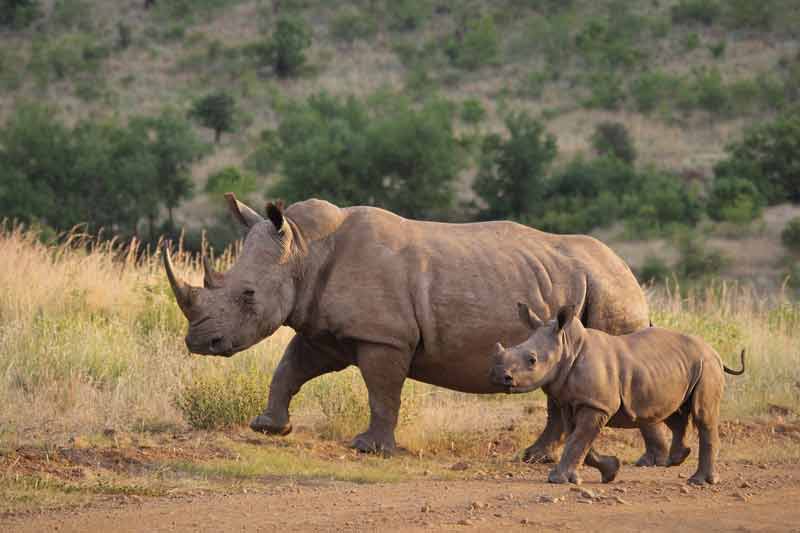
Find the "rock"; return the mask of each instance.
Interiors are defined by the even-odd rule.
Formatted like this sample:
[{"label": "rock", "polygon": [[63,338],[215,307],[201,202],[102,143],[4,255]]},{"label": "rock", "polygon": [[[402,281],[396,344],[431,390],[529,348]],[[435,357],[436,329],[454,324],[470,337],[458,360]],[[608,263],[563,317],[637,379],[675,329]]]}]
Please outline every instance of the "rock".
[{"label": "rock", "polygon": [[593,499],[592,500],[597,498],[597,496],[595,492],[587,488],[579,488],[579,490],[578,491],[581,497],[589,499]]},{"label": "rock", "polygon": [[421,507],[420,512],[424,513],[428,513],[432,512],[432,508],[430,504],[428,503],[426,503]]},{"label": "rock", "polygon": [[551,496],[549,495],[543,495],[539,497],[537,501],[540,503],[558,503],[560,500],[560,498]]},{"label": "rock", "polygon": [[691,492],[691,490],[686,486],[682,486],[680,490],[681,493],[684,494],[690,494]]},{"label": "rock", "polygon": [[460,525],[467,526],[472,525],[473,522],[471,520],[467,519],[463,519],[458,521],[458,525]]},{"label": "rock", "polygon": [[619,504],[624,505],[628,505],[629,502],[618,496],[615,496],[613,500],[614,501]]},{"label": "rock", "polygon": [[520,522],[521,524],[526,525],[530,523],[530,520],[528,518],[524,518],[520,520]]},{"label": "rock", "polygon": [[679,472],[678,477],[682,479],[686,479],[688,476],[688,475],[684,473],[680,473]]},{"label": "rock", "polygon": [[613,490],[616,492],[624,494],[627,492],[627,489],[623,487],[615,487]]},{"label": "rock", "polygon": [[471,502],[470,507],[471,509],[476,510],[481,509],[485,509],[489,507],[490,506],[486,503],[479,501],[475,501]]},{"label": "rock", "polygon": [[740,485],[740,488],[752,488],[752,486],[749,482],[745,481]]},{"label": "rock", "polygon": [[584,498],[579,498],[575,501],[578,503],[583,504],[593,504],[593,500]]},{"label": "rock", "polygon": [[470,465],[469,463],[461,461],[454,464],[450,467],[451,470],[456,471],[464,471],[469,469]]}]

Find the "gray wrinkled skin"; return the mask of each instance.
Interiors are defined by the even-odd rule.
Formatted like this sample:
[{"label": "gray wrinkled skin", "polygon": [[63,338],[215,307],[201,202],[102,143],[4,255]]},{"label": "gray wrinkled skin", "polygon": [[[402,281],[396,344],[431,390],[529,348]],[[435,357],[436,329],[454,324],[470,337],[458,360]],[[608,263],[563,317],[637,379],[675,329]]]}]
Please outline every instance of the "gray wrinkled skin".
[{"label": "gray wrinkled skin", "polygon": [[582,463],[600,469],[604,483],[615,479],[619,466],[618,458],[598,455],[591,445],[604,426],[629,428],[646,426],[665,421],[674,434],[669,454],[669,467],[683,463],[692,450],[684,444],[690,415],[698,430],[700,443],[699,466],[689,482],[699,484],[719,482],[714,466],[719,447],[718,427],[719,409],[724,387],[724,372],[738,375],[744,372],[744,351],[741,371],[733,371],[724,366],[718,354],[700,339],[659,328],[650,328],[627,335],[613,337],[601,331],[586,328],[575,318],[575,307],[570,305],[560,309],[555,320],[544,323],[526,304],[517,304],[521,322],[533,329],[533,334],[524,342],[507,350],[499,343],[495,347],[491,381],[511,393],[524,393],[540,388],[560,406],[570,432],[560,461],[548,478],[553,483],[580,482],[576,469]]},{"label": "gray wrinkled skin", "polygon": [[[352,442],[360,450],[390,452],[395,446],[394,434],[403,382],[407,378],[470,393],[497,393],[505,389],[486,380],[493,363],[488,351],[497,339],[513,345],[524,340],[529,332],[508,308],[508,297],[531,302],[537,312],[547,315],[567,302],[577,302],[579,315],[586,324],[613,334],[632,332],[649,325],[646,299],[627,265],[607,247],[591,237],[550,235],[512,222],[449,224],[408,220],[381,209],[368,207],[339,208],[319,199],[293,204],[285,210],[270,203],[265,218],[227,194],[232,213],[248,232],[235,266],[222,275],[207,267],[203,289],[190,287],[173,275],[167,253],[164,260],[178,302],[189,321],[186,345],[195,353],[227,357],[258,342],[285,324],[297,331],[274,374],[266,410],[251,423],[253,430],[281,434],[291,431],[288,406],[305,381],[356,364],[368,388],[371,417],[369,428]],[[560,412],[552,409],[543,435],[525,454],[531,460],[553,455],[563,436]],[[647,441],[650,465],[665,447],[656,436]]]}]

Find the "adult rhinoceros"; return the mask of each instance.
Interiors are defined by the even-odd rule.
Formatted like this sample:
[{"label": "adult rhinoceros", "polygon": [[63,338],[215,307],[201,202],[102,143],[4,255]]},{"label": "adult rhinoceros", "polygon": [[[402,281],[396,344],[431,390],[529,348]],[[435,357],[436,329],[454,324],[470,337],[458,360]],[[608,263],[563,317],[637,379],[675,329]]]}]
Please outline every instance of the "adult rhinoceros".
[{"label": "adult rhinoceros", "polygon": [[[227,201],[235,218],[248,230],[238,260],[227,273],[216,273],[205,260],[204,288],[190,287],[174,275],[167,251],[164,255],[167,273],[178,303],[190,323],[186,341],[190,352],[229,357],[271,335],[282,324],[296,331],[273,375],[267,409],[250,423],[253,430],[284,435],[291,431],[288,408],[291,400],[305,382],[323,374],[357,365],[367,385],[371,417],[368,430],[355,437],[351,446],[363,451],[391,451],[396,447],[394,437],[403,383],[408,378],[469,393],[497,393],[505,390],[489,381],[492,348],[497,341],[513,346],[525,340],[530,331],[518,320],[515,302],[528,302],[539,316],[548,317],[563,305],[575,303],[583,325],[618,335],[648,326],[648,308],[644,295],[627,265],[607,247],[591,237],[551,235],[513,222],[450,224],[409,220],[375,207],[340,207],[314,199],[293,204],[286,209],[268,203],[266,219],[228,193]],[[542,435],[525,453],[526,460],[540,460],[552,454],[564,434],[559,410],[548,404],[548,423]],[[648,449],[640,463],[655,464],[666,460],[666,445],[655,427],[643,431]]]}]

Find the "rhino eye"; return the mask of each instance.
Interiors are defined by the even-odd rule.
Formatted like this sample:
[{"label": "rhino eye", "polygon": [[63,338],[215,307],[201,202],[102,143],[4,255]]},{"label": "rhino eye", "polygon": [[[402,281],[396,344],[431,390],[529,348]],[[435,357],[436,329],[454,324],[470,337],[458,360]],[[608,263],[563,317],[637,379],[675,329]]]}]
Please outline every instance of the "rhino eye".
[{"label": "rhino eye", "polygon": [[254,290],[248,289],[243,291],[242,296],[242,301],[246,304],[253,304],[255,301],[255,294]]},{"label": "rhino eye", "polygon": [[537,361],[537,357],[536,354],[531,354],[529,357],[529,363],[532,367]]}]

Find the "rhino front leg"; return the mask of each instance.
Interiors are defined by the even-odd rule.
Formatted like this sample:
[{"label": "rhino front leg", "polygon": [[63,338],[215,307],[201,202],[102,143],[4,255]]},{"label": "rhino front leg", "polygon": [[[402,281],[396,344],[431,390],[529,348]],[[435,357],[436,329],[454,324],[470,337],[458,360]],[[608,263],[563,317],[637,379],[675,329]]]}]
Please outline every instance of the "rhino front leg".
[{"label": "rhino front leg", "polygon": [[566,434],[562,411],[554,400],[548,397],[547,402],[547,418],[546,425],[542,433],[532,445],[525,450],[523,457],[523,461],[530,463],[550,463],[554,462],[558,459],[558,455],[557,451],[563,442]]},{"label": "rhino front leg", "polygon": [[314,349],[308,341],[300,335],[295,335],[288,345],[273,375],[271,382],[267,407],[262,414],[256,417],[249,425],[253,431],[270,434],[285,435],[291,432],[292,428],[289,417],[289,406],[292,398],[307,381],[326,373],[341,370],[347,366],[347,362],[322,351]]},{"label": "rhino front leg", "polygon": [[[587,407],[582,407],[578,411],[569,426],[573,428],[568,437],[559,463],[549,474],[548,481],[552,483],[571,483],[580,484],[581,480],[577,472],[578,466],[584,462],[596,438],[608,420],[608,416],[603,412]],[[589,462],[594,463],[593,459],[600,459],[594,455]],[[604,481],[606,480],[610,472],[604,474]],[[610,476],[609,482],[614,477]]]},{"label": "rhino front leg", "polygon": [[370,411],[370,421],[368,429],[354,438],[350,446],[363,452],[391,454],[396,446],[394,432],[397,424],[403,384],[409,372],[411,356],[391,347],[371,345],[359,347],[358,356],[358,365],[368,391]]}]

